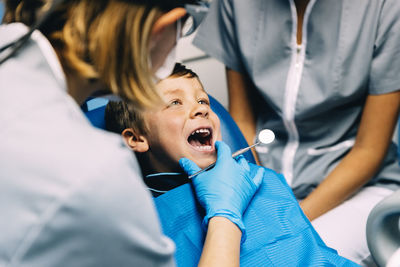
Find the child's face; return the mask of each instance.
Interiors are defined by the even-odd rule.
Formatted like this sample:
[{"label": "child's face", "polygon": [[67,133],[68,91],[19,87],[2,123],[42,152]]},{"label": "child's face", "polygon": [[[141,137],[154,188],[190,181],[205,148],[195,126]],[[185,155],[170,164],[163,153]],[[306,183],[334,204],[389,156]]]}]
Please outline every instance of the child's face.
[{"label": "child's face", "polygon": [[164,105],[144,112],[144,117],[148,130],[147,140],[149,144],[149,148],[148,152],[153,166],[160,172],[177,171],[181,170],[178,163],[180,158],[185,157],[190,159],[196,163],[201,169],[216,161],[215,141],[221,140],[219,117],[210,109],[208,96],[197,78],[179,77],[173,76],[163,80],[157,84],[157,88],[158,92],[165,103]]}]

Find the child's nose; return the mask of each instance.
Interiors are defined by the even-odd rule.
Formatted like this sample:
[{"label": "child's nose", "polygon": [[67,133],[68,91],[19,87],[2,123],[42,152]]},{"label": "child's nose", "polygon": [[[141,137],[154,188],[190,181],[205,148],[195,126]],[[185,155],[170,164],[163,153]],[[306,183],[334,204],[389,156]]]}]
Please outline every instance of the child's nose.
[{"label": "child's nose", "polygon": [[193,107],[192,116],[195,117],[205,117],[207,118],[209,114],[209,109],[207,105],[201,104],[196,104],[194,108]]}]

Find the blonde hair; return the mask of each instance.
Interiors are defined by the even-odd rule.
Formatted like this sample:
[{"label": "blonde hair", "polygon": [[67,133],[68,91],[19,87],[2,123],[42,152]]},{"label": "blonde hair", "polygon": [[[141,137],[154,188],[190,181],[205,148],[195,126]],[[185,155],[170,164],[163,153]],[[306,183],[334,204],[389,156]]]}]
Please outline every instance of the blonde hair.
[{"label": "blonde hair", "polygon": [[[68,0],[61,5],[51,19],[51,23],[46,28],[41,29],[56,49],[64,68],[75,73],[87,79],[98,79],[105,83],[112,92],[141,106],[149,106],[158,101],[159,97],[154,88],[154,84],[152,80],[153,74],[149,61],[149,41],[154,23],[165,11],[155,6],[151,7],[145,4],[140,4],[127,1],[115,0]],[[20,0],[20,5],[36,2],[38,6],[44,7],[48,0]],[[19,18],[17,11],[22,14],[22,8],[17,8],[13,19]],[[21,21],[25,23],[35,21],[36,17]],[[38,15],[31,12],[32,17]]]},{"label": "blonde hair", "polygon": [[36,22],[37,18],[41,16],[43,12],[47,10],[50,4],[51,0],[24,0],[26,1],[18,0],[6,0],[6,5],[5,12],[3,17],[3,21],[7,23],[16,22],[21,22],[25,24],[30,26]]},{"label": "blonde hair", "polygon": [[65,64],[86,78],[100,78],[113,92],[138,104],[148,106],[159,98],[154,89],[149,61],[149,40],[153,24],[162,13],[158,8],[150,9],[142,5],[132,4],[120,1],[109,1],[106,8],[99,12],[94,4],[95,0],[80,1],[71,11],[70,18],[66,23],[60,36],[65,46],[62,56]]}]

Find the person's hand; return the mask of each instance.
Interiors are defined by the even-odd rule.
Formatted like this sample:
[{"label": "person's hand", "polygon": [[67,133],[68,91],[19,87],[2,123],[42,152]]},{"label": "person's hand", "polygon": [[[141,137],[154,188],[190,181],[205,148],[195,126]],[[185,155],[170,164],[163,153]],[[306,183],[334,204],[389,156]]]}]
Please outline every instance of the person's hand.
[{"label": "person's hand", "polygon": [[[244,157],[240,156],[233,160],[230,149],[224,142],[218,141],[215,144],[217,151],[217,159],[216,164],[213,168],[198,175],[192,179],[192,181],[197,197],[200,203],[206,210],[206,215],[203,221],[203,226],[207,227],[209,219],[215,216],[225,217],[237,225],[242,232],[242,242],[244,241],[245,235],[245,228],[242,221],[242,216],[252,198],[261,184],[265,169],[261,167],[256,170],[251,172],[248,164]],[[179,162],[181,166],[189,176],[200,170],[196,164],[187,158],[182,158]]]}]

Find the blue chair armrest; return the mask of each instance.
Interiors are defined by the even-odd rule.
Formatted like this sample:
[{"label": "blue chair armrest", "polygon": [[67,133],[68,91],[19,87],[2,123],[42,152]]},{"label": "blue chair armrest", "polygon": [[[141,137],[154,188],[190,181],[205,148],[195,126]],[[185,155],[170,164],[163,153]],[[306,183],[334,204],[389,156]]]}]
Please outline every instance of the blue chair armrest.
[{"label": "blue chair armrest", "polygon": [[399,227],[400,211],[400,190],[397,190],[391,195],[385,198],[374,207],[368,217],[366,235],[367,233],[367,242],[371,254],[378,266],[385,266],[394,253],[400,248],[400,231]]}]

